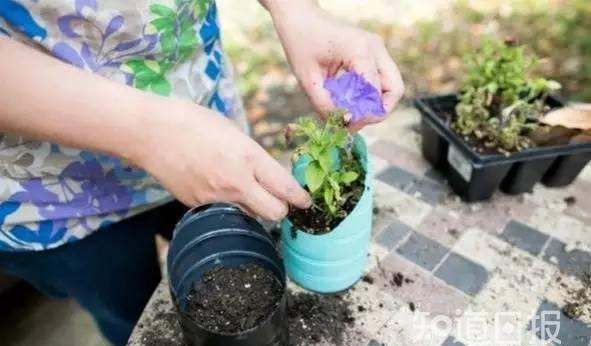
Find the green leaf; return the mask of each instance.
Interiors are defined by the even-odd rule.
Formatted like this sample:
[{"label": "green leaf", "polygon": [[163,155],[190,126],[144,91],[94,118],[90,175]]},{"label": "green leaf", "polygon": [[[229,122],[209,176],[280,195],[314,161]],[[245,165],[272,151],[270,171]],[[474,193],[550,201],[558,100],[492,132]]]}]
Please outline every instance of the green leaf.
[{"label": "green leaf", "polygon": [[153,81],[150,86],[151,90],[155,93],[163,96],[167,96],[170,95],[171,89],[171,87],[168,81],[162,76],[161,77]]},{"label": "green leaf", "polygon": [[151,79],[147,78],[138,78],[138,76],[135,76],[134,81],[134,87],[141,90],[145,90],[149,87]]},{"label": "green leaf", "polygon": [[351,183],[356,180],[359,176],[359,174],[355,172],[351,171],[349,171],[341,174],[340,180],[345,184],[347,185]]},{"label": "green leaf", "polygon": [[298,122],[298,127],[297,131],[300,133],[297,135],[301,135],[313,138],[315,133],[318,129],[318,127],[316,123],[312,118],[308,117],[303,117],[305,118],[300,118]]},{"label": "green leaf", "polygon": [[144,62],[145,66],[155,73],[156,74],[161,74],[161,70],[160,66],[157,61],[153,60],[145,60]]},{"label": "green leaf", "polygon": [[310,157],[311,155],[313,159],[318,160],[322,154],[322,150],[323,150],[322,146],[316,143],[312,142],[309,145],[309,151]]},{"label": "green leaf", "polygon": [[163,75],[169,71],[174,65],[173,63],[166,61],[160,61],[159,64],[161,71],[161,75]]},{"label": "green leaf", "polygon": [[165,54],[169,54],[173,52],[175,48],[176,44],[176,39],[173,33],[171,32],[166,32],[160,35],[160,45],[162,50]]},{"label": "green leaf", "polygon": [[306,183],[311,193],[313,193],[319,189],[323,183],[325,178],[325,172],[321,168],[318,162],[312,162],[307,166],[305,173]]},{"label": "green leaf", "polygon": [[194,24],[192,20],[189,16],[184,16],[180,18],[180,28],[181,32],[183,32],[193,27]]},{"label": "green leaf", "polygon": [[334,202],[334,196],[332,190],[328,189],[325,189],[323,194],[324,200],[329,209],[332,213],[336,212],[337,207],[336,206]]},{"label": "green leaf", "polygon": [[138,73],[141,69],[146,68],[142,59],[131,59],[123,64],[122,67],[123,70],[130,73]]},{"label": "green leaf", "polygon": [[192,54],[196,46],[198,45],[199,41],[198,37],[194,29],[192,28],[182,32],[179,40],[179,49],[183,59]]},{"label": "green leaf", "polygon": [[152,70],[146,66],[145,62],[142,62],[142,65],[137,68],[134,74],[136,78],[137,78],[145,80],[150,80],[153,78],[157,76],[157,74]]},{"label": "green leaf", "polygon": [[155,14],[161,17],[174,17],[176,12],[172,9],[166,6],[159,4],[152,4],[151,6],[150,4],[150,9],[151,13]]},{"label": "green leaf", "polygon": [[326,172],[330,172],[332,169],[333,161],[329,151],[328,150],[324,150],[319,156],[318,154],[318,160],[321,168]]},{"label": "green leaf", "polygon": [[335,178],[336,176],[336,174],[334,174],[330,176],[329,175],[328,180],[330,185],[334,193],[335,198],[338,200],[342,199],[341,198],[341,190],[339,184]]},{"label": "green leaf", "polygon": [[205,18],[209,4],[210,0],[195,0],[194,7],[194,16],[202,21],[204,17]]},{"label": "green leaf", "polygon": [[332,138],[332,142],[333,142],[335,146],[342,147],[346,144],[347,139],[349,135],[347,130],[345,129],[341,129],[336,131]]},{"label": "green leaf", "polygon": [[161,17],[156,19],[155,19],[150,22],[156,29],[159,32],[166,30],[167,31],[172,31],[174,28],[174,18],[166,17]]}]

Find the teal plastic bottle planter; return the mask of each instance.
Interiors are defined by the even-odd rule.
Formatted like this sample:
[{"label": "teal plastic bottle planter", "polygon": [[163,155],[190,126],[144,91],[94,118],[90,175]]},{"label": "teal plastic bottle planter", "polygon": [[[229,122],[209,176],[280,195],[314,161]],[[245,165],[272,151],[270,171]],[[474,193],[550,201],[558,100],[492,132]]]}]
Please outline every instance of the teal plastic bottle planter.
[{"label": "teal plastic bottle planter", "polygon": [[[295,282],[302,287],[311,291],[322,293],[333,293],[345,290],[357,282],[362,276],[367,260],[372,224],[372,208],[373,202],[372,171],[365,142],[359,134],[354,136],[353,149],[360,159],[362,166],[365,171],[365,189],[358,203],[351,213],[331,232],[319,235],[315,235],[296,229],[294,238],[292,231],[293,226],[287,218],[282,221],[282,251],[287,274]],[[304,186],[303,172],[309,162],[309,158],[302,157],[294,164],[293,173],[297,180]]]}]

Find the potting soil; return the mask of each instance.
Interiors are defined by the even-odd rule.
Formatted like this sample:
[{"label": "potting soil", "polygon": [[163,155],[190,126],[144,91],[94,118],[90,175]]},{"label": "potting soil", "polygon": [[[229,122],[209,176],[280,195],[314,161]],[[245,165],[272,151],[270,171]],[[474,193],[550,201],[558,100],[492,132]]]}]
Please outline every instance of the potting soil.
[{"label": "potting soil", "polygon": [[193,320],[202,327],[212,332],[225,333],[239,333],[250,329],[258,325],[273,313],[280,303],[284,289],[281,284],[271,272],[257,265],[247,264],[236,268],[216,267],[203,275],[203,280],[192,289],[187,297],[187,316]]},{"label": "potting soil", "polygon": [[331,219],[327,218],[327,213],[320,208],[313,206],[307,209],[290,208],[288,217],[294,226],[294,229],[298,229],[313,234],[324,234],[330,232],[340,224],[344,219],[348,215],[352,212],[360,199],[364,191],[364,184],[363,186],[364,177],[362,176],[348,186],[343,187],[342,197],[347,198],[343,208],[345,215],[335,217]]}]

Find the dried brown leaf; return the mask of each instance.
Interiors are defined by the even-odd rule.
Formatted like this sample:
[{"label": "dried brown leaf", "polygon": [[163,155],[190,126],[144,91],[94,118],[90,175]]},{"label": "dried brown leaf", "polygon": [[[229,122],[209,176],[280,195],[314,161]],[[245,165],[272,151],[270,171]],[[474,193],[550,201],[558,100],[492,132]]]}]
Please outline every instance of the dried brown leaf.
[{"label": "dried brown leaf", "polygon": [[544,116],[539,122],[552,126],[562,126],[573,129],[590,130],[591,128],[591,110],[580,108],[566,107],[551,111]]}]

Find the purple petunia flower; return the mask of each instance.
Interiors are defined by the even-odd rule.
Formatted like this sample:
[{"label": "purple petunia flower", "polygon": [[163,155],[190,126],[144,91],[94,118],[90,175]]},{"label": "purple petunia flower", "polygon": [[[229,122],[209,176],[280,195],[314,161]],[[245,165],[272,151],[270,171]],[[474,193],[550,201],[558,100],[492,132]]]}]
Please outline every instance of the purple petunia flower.
[{"label": "purple petunia flower", "polygon": [[336,107],[343,108],[349,112],[351,116],[351,122],[354,123],[359,121],[369,115],[380,116],[384,116],[386,112],[383,106],[379,91],[372,85],[361,75],[353,71],[349,71],[335,78],[327,78],[324,84],[324,88],[330,92],[332,100]]}]

